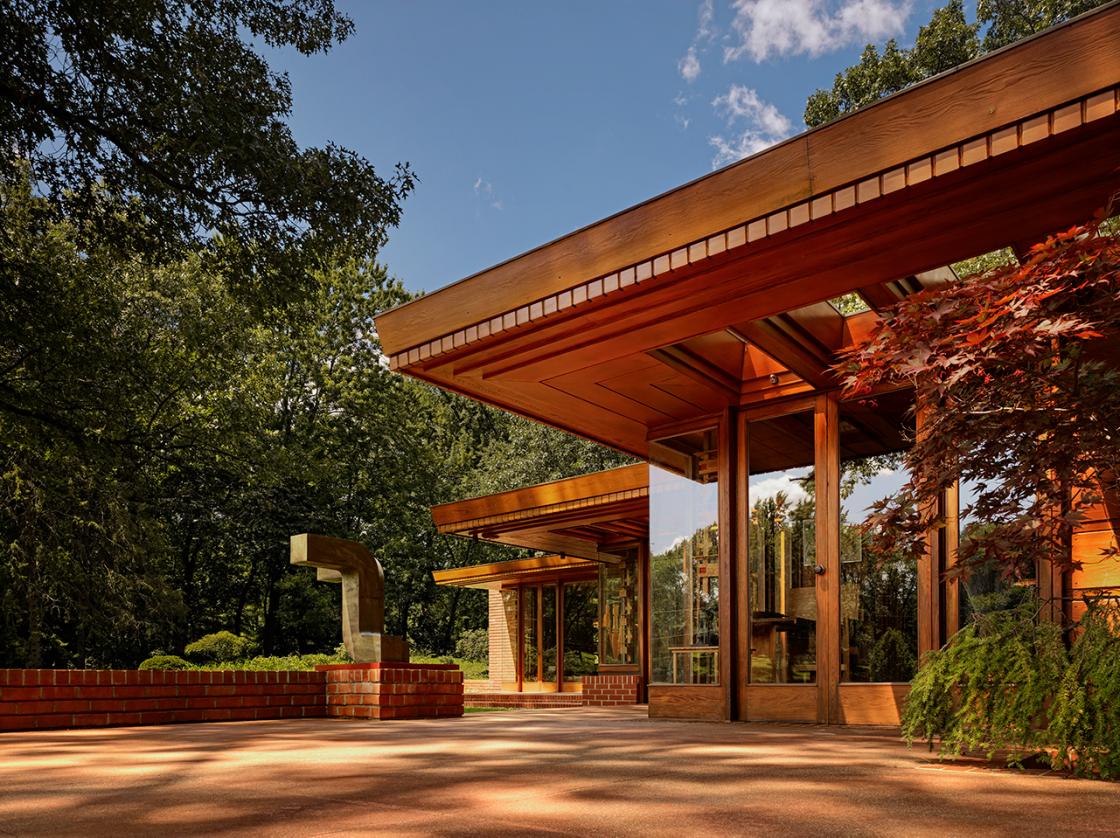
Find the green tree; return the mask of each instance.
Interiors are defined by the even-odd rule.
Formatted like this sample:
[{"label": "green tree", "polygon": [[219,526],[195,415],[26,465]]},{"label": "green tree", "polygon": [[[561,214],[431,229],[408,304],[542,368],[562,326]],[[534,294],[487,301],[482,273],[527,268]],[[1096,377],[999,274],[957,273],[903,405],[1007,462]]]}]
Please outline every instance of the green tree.
[{"label": "green tree", "polygon": [[353,22],[335,10],[332,0],[60,0],[0,0],[0,31],[4,31],[5,55],[0,77],[0,177],[12,184],[26,177],[21,161],[29,161],[32,180],[57,217],[71,220],[82,241],[112,242],[161,262],[201,250],[232,284],[271,295],[306,288],[313,274],[339,259],[371,259],[384,241],[386,229],[399,221],[400,203],[415,181],[406,163],[388,180],[356,153],[335,145],[300,149],[285,122],[292,108],[288,77],[274,72],[252,43],[292,48],[305,55],[323,52],[352,33]]},{"label": "green tree", "polygon": [[934,11],[929,22],[920,28],[912,48],[902,48],[892,39],[885,44],[882,53],[871,43],[866,46],[858,63],[837,74],[831,89],[816,90],[808,99],[804,115],[806,126],[815,127],[854,111],[922,80],[947,70],[1100,5],[1096,0],[978,0],[975,21],[969,22],[962,0],[953,0]]}]

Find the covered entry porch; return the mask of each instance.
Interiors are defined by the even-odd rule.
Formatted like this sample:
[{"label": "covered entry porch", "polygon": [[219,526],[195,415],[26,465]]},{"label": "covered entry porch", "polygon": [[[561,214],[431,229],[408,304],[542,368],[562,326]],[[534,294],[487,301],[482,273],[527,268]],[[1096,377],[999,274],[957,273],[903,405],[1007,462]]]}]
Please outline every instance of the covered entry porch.
[{"label": "covered entry porch", "polygon": [[[1120,186],[1120,6],[1110,5],[918,85],[378,317],[378,332],[396,370],[639,456],[649,464],[648,653],[644,654],[652,716],[895,724],[905,683],[920,655],[941,645],[960,622],[962,601],[951,575],[959,533],[959,488],[927,500],[938,508],[922,560],[909,565],[869,553],[855,533],[870,502],[899,480],[898,455],[923,428],[912,394],[900,389],[846,402],[832,368],[844,352],[862,344],[893,302],[955,279],[949,265],[1007,247],[1020,254],[1053,232],[1088,221],[1107,207]],[[1113,568],[1087,565],[1078,575],[1038,567],[1037,587],[1060,613],[1080,587],[1120,585]],[[1119,522],[1108,512],[1070,549],[1090,559],[1089,544],[1114,543]]]},{"label": "covered entry porch", "polygon": [[[433,507],[432,514],[439,532],[541,551],[558,549],[564,552],[433,572],[436,583],[488,590],[489,679],[483,684],[468,684],[468,691],[485,689],[489,694],[542,694],[540,698],[504,702],[521,706],[551,706],[581,703],[578,696],[589,682],[607,684],[606,676],[627,676],[634,686],[645,682],[645,560],[648,526],[647,466],[641,464]],[[630,703],[641,698],[636,687]]]}]

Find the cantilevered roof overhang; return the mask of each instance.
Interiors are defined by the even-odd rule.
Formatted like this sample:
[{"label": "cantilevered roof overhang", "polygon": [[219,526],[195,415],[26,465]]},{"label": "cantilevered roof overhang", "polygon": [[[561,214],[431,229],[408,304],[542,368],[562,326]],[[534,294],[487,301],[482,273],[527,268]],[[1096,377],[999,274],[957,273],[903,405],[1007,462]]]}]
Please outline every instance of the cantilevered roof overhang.
[{"label": "cantilevered roof overhang", "polygon": [[[376,328],[394,369],[644,457],[657,430],[725,408],[835,387],[828,366],[838,350],[859,342],[894,298],[951,279],[942,266],[1005,246],[1024,248],[1053,231],[1092,218],[1120,188],[1120,5],[1114,3],[933,79],[378,317]],[[825,301],[857,291],[873,310],[846,318]]]},{"label": "cantilevered roof overhang", "polygon": [[563,557],[598,562],[618,561],[618,550],[648,537],[648,467],[643,463],[523,488],[507,492],[439,505],[432,508],[432,517],[440,533],[479,538],[493,542],[559,554]]},{"label": "cantilevered roof overhang", "polygon": [[551,555],[450,569],[433,571],[433,580],[439,585],[474,588],[499,588],[505,585],[542,580],[555,577],[567,578],[597,573],[599,563],[570,556]]}]

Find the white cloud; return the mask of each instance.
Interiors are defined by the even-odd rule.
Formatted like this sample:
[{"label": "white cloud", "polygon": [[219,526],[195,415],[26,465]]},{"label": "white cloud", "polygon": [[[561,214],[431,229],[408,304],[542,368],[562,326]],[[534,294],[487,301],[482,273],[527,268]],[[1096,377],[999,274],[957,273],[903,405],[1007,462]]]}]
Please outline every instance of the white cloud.
[{"label": "white cloud", "polygon": [[739,41],[724,48],[724,61],[732,61],[747,55],[757,63],[776,56],[805,54],[815,56],[866,41],[875,41],[902,34],[914,0],[789,0],[733,0],[734,17],[732,27]]},{"label": "white cloud", "polygon": [[704,50],[706,45],[715,39],[718,31],[714,23],[715,12],[714,5],[714,0],[702,0],[698,10],[698,25],[691,44],[686,53],[678,62],[678,70],[683,79],[688,83],[693,83],[701,74],[700,52]]},{"label": "white cloud", "polygon": [[763,133],[781,137],[788,136],[792,128],[791,122],[772,104],[761,99],[756,90],[742,85],[732,84],[727,93],[715,98],[712,103],[717,112],[725,116],[730,125],[740,119],[748,119]]},{"label": "white cloud", "polygon": [[703,41],[710,41],[714,40],[718,32],[714,24],[714,0],[703,0],[700,5],[698,13],[698,27],[695,40],[698,42]]},{"label": "white cloud", "polygon": [[717,151],[712,163],[714,169],[756,153],[788,137],[794,131],[791,121],[772,104],[761,99],[756,90],[740,85],[733,84],[726,94],[717,97],[711,102],[717,113],[725,118],[729,127],[744,119],[749,125],[731,136],[717,135],[709,138],[710,145]]},{"label": "white cloud", "polygon": [[678,64],[678,69],[682,77],[686,82],[691,83],[695,81],[699,76],[701,72],[701,66],[697,54],[695,46],[690,46],[685,56],[681,58]]},{"label": "white cloud", "polygon": [[475,195],[487,203],[492,208],[498,210],[502,210],[504,205],[502,200],[495,195],[492,183],[479,176],[474,183],[473,187]]},{"label": "white cloud", "polygon": [[809,496],[797,481],[802,475],[795,475],[788,472],[771,477],[767,477],[750,484],[748,490],[750,501],[752,505],[759,500],[773,498],[781,491],[792,505],[809,498]]}]

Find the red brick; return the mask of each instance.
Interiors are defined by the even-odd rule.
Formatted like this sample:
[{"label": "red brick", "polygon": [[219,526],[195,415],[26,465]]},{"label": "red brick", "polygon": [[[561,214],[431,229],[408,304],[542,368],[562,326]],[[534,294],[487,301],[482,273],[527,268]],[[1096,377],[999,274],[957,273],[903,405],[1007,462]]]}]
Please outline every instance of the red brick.
[{"label": "red brick", "polygon": [[42,689],[54,689],[53,687],[49,688],[41,688],[37,686],[31,687],[20,687],[8,686],[0,688],[0,701],[9,702],[32,700],[43,698]]}]

